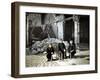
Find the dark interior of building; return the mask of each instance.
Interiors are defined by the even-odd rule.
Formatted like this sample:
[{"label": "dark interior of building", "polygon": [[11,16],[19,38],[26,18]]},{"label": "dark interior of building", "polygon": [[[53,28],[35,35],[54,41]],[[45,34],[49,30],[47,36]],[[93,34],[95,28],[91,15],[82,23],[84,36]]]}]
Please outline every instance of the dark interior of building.
[{"label": "dark interior of building", "polygon": [[[79,25],[80,25],[79,29],[79,33],[80,43],[85,43],[89,45],[89,16],[85,15],[79,15]],[[66,21],[64,25],[64,40],[66,41],[67,40],[68,41],[73,38],[74,30],[74,24],[73,20],[68,20],[70,21]],[[65,15],[65,18],[72,16],[73,15]]]}]

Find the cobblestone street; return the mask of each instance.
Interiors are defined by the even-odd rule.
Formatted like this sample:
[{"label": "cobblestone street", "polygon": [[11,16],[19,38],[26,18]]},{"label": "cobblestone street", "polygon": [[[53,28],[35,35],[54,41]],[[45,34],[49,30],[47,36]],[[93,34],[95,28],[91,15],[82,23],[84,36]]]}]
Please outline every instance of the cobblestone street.
[{"label": "cobblestone street", "polygon": [[26,58],[26,67],[42,67],[55,66],[62,66],[75,65],[80,65],[89,64],[89,51],[81,51],[75,55],[75,58],[69,59],[71,58],[67,58],[63,60],[59,60],[59,59],[51,61],[48,62],[46,56],[46,54],[30,55],[27,55]]}]

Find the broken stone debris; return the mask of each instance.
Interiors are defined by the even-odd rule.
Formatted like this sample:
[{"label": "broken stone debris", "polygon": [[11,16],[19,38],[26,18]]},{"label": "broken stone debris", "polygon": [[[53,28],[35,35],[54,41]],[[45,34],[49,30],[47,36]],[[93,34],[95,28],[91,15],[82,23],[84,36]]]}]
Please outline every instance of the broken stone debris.
[{"label": "broken stone debris", "polygon": [[[41,41],[36,41],[32,46],[32,50],[31,54],[36,54],[45,52],[49,44],[53,44],[52,45],[54,48],[56,52],[58,49],[58,43],[60,43],[62,41],[56,38],[47,38]],[[67,50],[68,47],[68,42],[66,41],[64,41],[64,43],[66,47]]]}]

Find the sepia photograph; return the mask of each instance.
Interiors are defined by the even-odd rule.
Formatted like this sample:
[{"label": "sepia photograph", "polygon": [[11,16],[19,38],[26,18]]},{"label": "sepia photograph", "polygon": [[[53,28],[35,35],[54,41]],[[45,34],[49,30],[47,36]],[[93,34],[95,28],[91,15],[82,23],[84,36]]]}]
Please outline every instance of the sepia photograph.
[{"label": "sepia photograph", "polygon": [[58,66],[81,65],[89,64],[90,62],[90,57],[89,40],[89,33],[90,24],[89,26],[90,19],[89,15],[84,15],[66,14],[62,14],[46,13],[42,13],[26,12],[26,48],[26,67],[43,67],[54,66]]}]

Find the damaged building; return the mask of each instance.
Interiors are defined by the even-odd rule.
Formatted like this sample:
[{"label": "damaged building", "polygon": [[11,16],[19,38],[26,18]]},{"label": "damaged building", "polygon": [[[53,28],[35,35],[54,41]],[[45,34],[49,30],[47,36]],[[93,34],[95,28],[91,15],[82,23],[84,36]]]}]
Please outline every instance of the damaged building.
[{"label": "damaged building", "polygon": [[52,38],[53,40],[56,39],[60,40],[61,39],[68,42],[71,38],[72,39],[74,40],[76,45],[78,49],[89,49],[89,16],[87,15],[82,15],[66,14],[62,14],[40,13],[36,13],[26,12],[26,47],[29,48],[27,47],[31,46],[37,42],[35,41],[42,41],[43,43],[43,40]]}]

